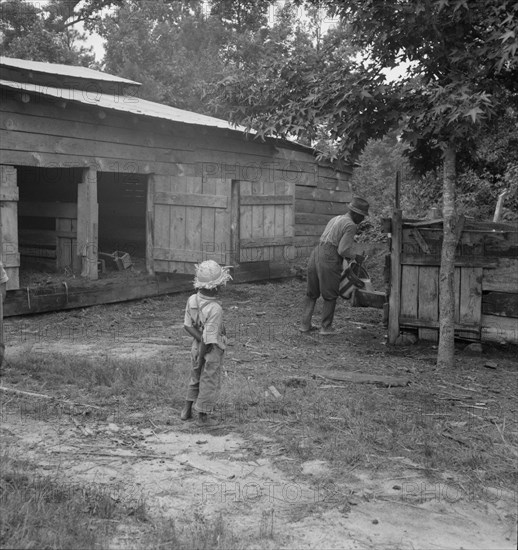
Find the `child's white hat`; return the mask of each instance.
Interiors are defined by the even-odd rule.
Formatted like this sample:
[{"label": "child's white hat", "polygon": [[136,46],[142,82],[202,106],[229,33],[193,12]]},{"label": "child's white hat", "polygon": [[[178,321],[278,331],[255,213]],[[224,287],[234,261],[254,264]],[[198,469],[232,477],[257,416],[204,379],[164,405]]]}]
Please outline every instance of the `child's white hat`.
[{"label": "child's white hat", "polygon": [[195,265],[195,272],[194,287],[197,288],[212,289],[218,286],[226,284],[226,282],[232,278],[229,272],[229,266],[221,266],[213,260],[207,260]]}]

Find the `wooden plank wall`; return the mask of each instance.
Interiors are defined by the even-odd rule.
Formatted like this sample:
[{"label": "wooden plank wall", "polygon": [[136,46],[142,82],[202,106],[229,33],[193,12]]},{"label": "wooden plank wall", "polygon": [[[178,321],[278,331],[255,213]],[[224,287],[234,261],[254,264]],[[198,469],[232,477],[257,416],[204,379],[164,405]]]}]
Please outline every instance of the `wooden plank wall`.
[{"label": "wooden plank wall", "polygon": [[326,163],[307,163],[313,157],[308,153],[284,150],[278,153],[279,157],[290,162],[291,172],[291,178],[295,184],[295,225],[294,242],[296,259],[303,259],[308,257],[312,249],[317,243],[328,221],[334,216],[345,213],[346,207],[352,197],[350,182],[352,175],[352,168],[342,167],[338,170]]},{"label": "wooden plank wall", "polygon": [[19,190],[17,184],[17,172],[14,166],[0,166],[0,252],[3,263],[9,279],[7,283],[7,290],[14,289],[19,287],[19,273],[20,259],[18,241],[18,225],[17,214]]},{"label": "wooden plank wall", "polygon": [[[518,227],[502,224],[478,223],[471,222],[466,224],[457,248],[455,264],[455,332],[457,337],[470,340],[504,341],[518,343]],[[399,312],[400,326],[416,328],[421,339],[438,340],[439,269],[442,237],[442,225],[424,222],[420,224],[403,224],[403,237],[401,251],[401,296]]]},{"label": "wooden plank wall", "polygon": [[155,270],[161,272],[194,273],[194,264],[210,258],[225,264],[230,247],[230,190],[231,180],[227,179],[196,176],[178,176],[169,178],[154,177],[154,240],[153,255],[155,259]]},{"label": "wooden plank wall", "polygon": [[107,111],[102,119],[97,117],[100,111],[89,106],[70,103],[64,108],[59,107],[57,102],[46,101],[39,96],[38,102],[21,103],[5,91],[0,109],[0,137],[2,141],[0,164],[20,165],[49,167],[92,166],[99,171],[150,174],[167,177],[179,176],[217,178],[228,180],[305,182],[314,178],[315,161],[310,154],[287,150],[285,155],[300,154],[305,159],[294,164],[276,153],[284,151],[269,143],[247,140],[238,132],[173,123]]},{"label": "wooden plank wall", "polygon": [[255,182],[239,181],[239,238],[238,242],[240,263],[259,262],[267,262],[277,264],[286,264],[294,259],[294,192],[295,186],[292,182],[260,180]]}]

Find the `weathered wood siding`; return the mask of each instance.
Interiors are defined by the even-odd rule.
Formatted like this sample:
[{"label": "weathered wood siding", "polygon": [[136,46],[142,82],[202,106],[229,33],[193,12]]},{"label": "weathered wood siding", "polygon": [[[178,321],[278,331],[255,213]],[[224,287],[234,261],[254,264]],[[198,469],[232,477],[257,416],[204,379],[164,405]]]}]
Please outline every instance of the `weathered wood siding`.
[{"label": "weathered wood siding", "polygon": [[19,194],[16,182],[16,169],[12,166],[0,166],[0,251],[5,269],[9,278],[7,285],[7,290],[19,288],[19,274],[20,258],[18,240],[18,198]]},{"label": "weathered wood siding", "polygon": [[316,244],[327,223],[332,217],[346,212],[346,206],[352,199],[351,185],[352,167],[338,166],[334,167],[325,162],[315,163],[309,154],[296,151],[283,150],[279,153],[280,157],[289,161],[292,171],[289,176],[296,182],[295,195],[295,254],[297,258],[306,258]]},{"label": "weathered wood siding", "polygon": [[[457,337],[470,340],[518,342],[518,226],[509,224],[479,223],[466,221],[456,250],[454,281],[455,303],[455,333]],[[399,327],[417,328],[421,339],[437,340],[439,323],[439,271],[442,241],[442,222],[403,222],[401,247],[393,252],[392,261],[399,264],[401,284],[399,304],[393,306],[399,308]]]},{"label": "weathered wood siding", "polygon": [[[83,273],[92,278],[96,277],[97,263],[95,254],[81,259],[81,251],[96,243],[95,229],[99,207],[96,194],[96,175],[103,172],[146,175],[147,179],[146,232],[147,267],[149,272],[193,273],[194,263],[208,258],[229,264],[239,264],[244,278],[264,278],[289,274],[289,263],[307,254],[330,217],[344,211],[344,204],[350,200],[349,174],[318,165],[311,153],[284,147],[278,142],[264,142],[245,139],[241,133],[214,128],[176,123],[99,109],[94,105],[52,100],[42,95],[33,95],[28,103],[20,101],[14,92],[3,90],[0,108],[0,165],[83,170],[85,177],[79,183],[77,222],[71,217],[56,226],[56,257],[67,258],[67,247],[76,245]],[[14,236],[9,245],[19,251]],[[14,255],[7,264],[17,261]]]}]

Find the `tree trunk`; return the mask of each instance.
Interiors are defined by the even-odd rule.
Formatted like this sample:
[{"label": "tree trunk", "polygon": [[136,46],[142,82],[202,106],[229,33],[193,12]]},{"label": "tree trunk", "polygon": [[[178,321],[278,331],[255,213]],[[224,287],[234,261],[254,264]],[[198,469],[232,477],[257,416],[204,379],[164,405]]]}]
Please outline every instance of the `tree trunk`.
[{"label": "tree trunk", "polygon": [[450,144],[444,154],[443,195],[443,239],[441,259],[439,289],[439,342],[437,360],[437,368],[454,367],[454,319],[455,307],[454,284],[454,272],[455,252],[458,240],[456,225],[458,221],[456,214],[455,196],[456,162],[456,151]]}]

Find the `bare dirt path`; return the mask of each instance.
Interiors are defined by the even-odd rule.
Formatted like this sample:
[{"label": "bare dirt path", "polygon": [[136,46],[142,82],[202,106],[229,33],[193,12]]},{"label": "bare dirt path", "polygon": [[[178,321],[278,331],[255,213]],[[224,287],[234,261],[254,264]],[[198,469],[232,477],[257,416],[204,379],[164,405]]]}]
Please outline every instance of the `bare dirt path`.
[{"label": "bare dirt path", "polygon": [[[284,430],[295,429],[298,417],[250,415],[237,429],[235,414],[224,417],[218,429],[206,431],[178,420],[178,403],[134,407],[99,416],[80,407],[73,414],[59,406],[59,399],[68,399],[44,382],[23,388],[55,396],[57,400],[24,400],[21,406],[13,396],[2,395],[2,443],[9,446],[9,453],[37,465],[40,474],[58,476],[61,482],[76,486],[95,485],[136,512],[144,501],[150,518],[180,518],[203,521],[222,513],[227,525],[248,548],[442,549],[504,549],[516,547],[516,492],[487,480],[482,491],[471,492],[467,484],[471,480],[445,468],[435,470],[409,458],[401,447],[380,456],[368,454],[344,467],[333,462],[323,450],[329,433],[308,442],[303,432],[296,436],[297,453],[293,454],[293,441],[278,439]],[[380,315],[377,310],[354,310],[341,303],[337,321],[339,334],[325,340],[316,336],[299,336],[296,327],[301,282],[291,281],[282,285],[241,285],[224,298],[230,332],[235,337],[227,355],[222,397],[228,396],[237,376],[260,377],[265,393],[270,385],[283,390],[282,381],[307,379],[316,385],[314,374],[352,364],[354,372],[380,373],[409,377],[417,395],[423,388],[420,374],[431,368],[433,349],[409,349],[406,354],[387,355]],[[184,387],[189,345],[179,323],[185,300],[184,295],[106,307],[8,320],[7,334],[11,341],[6,358],[13,363],[27,357],[84,357],[94,360],[138,361],[142,368],[164,358],[179,370],[178,385]],[[113,548],[145,548],[149,528],[128,516],[119,526],[109,545]],[[480,359],[466,357],[480,375],[470,381],[472,389],[485,383],[490,370],[480,371]],[[338,389],[344,384],[320,379],[319,396]],[[339,417],[333,438],[350,432]],[[498,363],[502,371],[516,374],[507,358]],[[394,392],[399,390],[361,386],[368,392]],[[458,392],[456,379],[443,391]],[[8,378],[3,384],[20,388]],[[276,403],[271,391],[267,403]],[[313,447],[305,453],[305,444]]]}]

